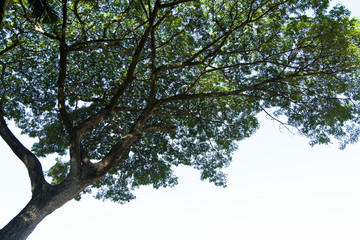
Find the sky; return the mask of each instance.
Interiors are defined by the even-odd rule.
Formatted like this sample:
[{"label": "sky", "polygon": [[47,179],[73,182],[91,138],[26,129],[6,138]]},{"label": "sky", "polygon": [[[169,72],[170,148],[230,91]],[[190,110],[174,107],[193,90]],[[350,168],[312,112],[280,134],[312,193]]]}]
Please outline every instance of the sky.
[{"label": "sky", "polygon": [[[260,129],[250,138],[239,142],[239,149],[234,155],[232,164],[225,170],[228,175],[228,188],[216,187],[206,181],[199,181],[200,173],[190,168],[180,167],[175,170],[179,178],[179,184],[175,187],[156,190],[149,187],[143,187],[134,192],[138,198],[124,205],[96,200],[89,195],[79,202],[71,201],[44,219],[27,240],[100,239],[113,240],[117,239],[140,240],[146,239],[167,240],[199,239],[214,240],[222,239],[231,240],[319,240],[360,239],[360,143],[350,145],[344,150],[339,150],[336,143],[332,145],[309,147],[307,138],[291,134],[272,121],[263,117]],[[1,139],[0,144],[1,159],[0,178],[0,229],[24,207],[31,197],[30,184],[25,168]],[[360,0],[348,0],[346,1],[332,1],[344,3],[354,16],[360,17]],[[15,131],[26,146],[31,147],[31,141]]]}]

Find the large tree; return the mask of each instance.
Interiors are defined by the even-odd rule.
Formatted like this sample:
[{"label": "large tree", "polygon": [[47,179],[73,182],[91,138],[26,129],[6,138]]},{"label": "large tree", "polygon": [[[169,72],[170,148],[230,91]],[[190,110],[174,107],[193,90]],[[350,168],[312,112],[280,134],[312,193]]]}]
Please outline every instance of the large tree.
[{"label": "large tree", "polygon": [[[0,239],[26,239],[42,219],[70,200],[92,190],[96,198],[104,198],[123,203],[133,199],[132,189],[151,184],[156,188],[176,185],[177,180],[172,171],[172,166],[188,165],[200,170],[202,179],[208,179],[217,185],[225,186],[225,177],[221,170],[229,164],[238,141],[250,136],[258,127],[257,114],[263,112],[282,124],[296,129],[301,134],[309,138],[311,144],[328,143],[334,138],[344,144],[358,140],[358,104],[359,96],[360,36],[359,21],[349,18],[349,13],[342,5],[328,11],[328,0],[254,0],[242,1],[174,0],[84,1],[76,0],[28,1],[46,3],[47,14],[41,13],[34,17],[34,8],[28,8],[25,2],[18,0],[9,5],[2,23],[0,54],[1,77],[0,102],[0,135],[27,168],[31,183],[32,198],[22,211],[0,231]],[[31,150],[24,147],[8,128],[7,121],[13,121],[27,135],[37,139]],[[57,153],[56,163],[45,175],[41,163],[51,153]],[[47,182],[46,175],[52,178],[52,182]],[[43,16],[54,16],[50,20]]]}]

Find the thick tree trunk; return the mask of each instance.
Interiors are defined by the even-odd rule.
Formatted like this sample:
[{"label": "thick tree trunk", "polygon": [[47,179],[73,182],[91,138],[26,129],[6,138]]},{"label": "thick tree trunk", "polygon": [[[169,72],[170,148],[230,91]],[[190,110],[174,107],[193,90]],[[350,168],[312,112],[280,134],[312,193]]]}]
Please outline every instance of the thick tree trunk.
[{"label": "thick tree trunk", "polygon": [[22,211],[9,222],[4,228],[0,230],[0,240],[25,240],[33,231],[36,227],[43,219],[54,211],[62,206],[67,202],[74,198],[78,193],[82,191],[85,186],[84,184],[79,184],[76,180],[72,182],[70,181],[65,181],[57,186],[53,186],[47,185],[45,190],[33,196],[32,198]]},{"label": "thick tree trunk", "polygon": [[39,199],[39,200],[35,199],[31,199],[30,201],[22,211],[7,224],[4,228],[0,230],[0,240],[25,240],[32,232],[36,227],[45,217],[51,213],[48,209],[45,210],[43,201]]}]

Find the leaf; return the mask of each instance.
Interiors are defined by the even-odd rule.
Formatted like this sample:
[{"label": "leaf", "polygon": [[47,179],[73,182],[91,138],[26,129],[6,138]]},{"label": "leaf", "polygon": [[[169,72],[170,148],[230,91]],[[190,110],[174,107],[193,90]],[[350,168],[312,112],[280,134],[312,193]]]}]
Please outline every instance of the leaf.
[{"label": "leaf", "polygon": [[37,20],[41,20],[43,23],[52,24],[58,21],[59,17],[57,13],[53,7],[46,1],[48,0],[28,0],[29,9],[31,10],[31,16]]}]

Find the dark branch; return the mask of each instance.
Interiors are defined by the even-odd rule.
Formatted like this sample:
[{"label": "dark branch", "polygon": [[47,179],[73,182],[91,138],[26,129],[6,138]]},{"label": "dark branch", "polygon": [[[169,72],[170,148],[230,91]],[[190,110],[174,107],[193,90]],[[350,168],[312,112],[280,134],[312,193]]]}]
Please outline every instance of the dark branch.
[{"label": "dark branch", "polygon": [[196,0],[179,0],[177,1],[176,1],[164,4],[161,4],[160,7],[161,8],[173,7],[179,4],[189,2],[193,2]]},{"label": "dark branch", "polygon": [[158,131],[167,133],[174,132],[176,131],[176,127],[172,127],[158,126],[145,126],[144,129],[144,131]]},{"label": "dark branch", "polygon": [[151,31],[151,72],[151,88],[150,92],[149,99],[148,101],[150,102],[154,101],[156,96],[157,90],[157,84],[158,76],[156,70],[156,55],[155,36],[155,31],[154,26],[152,26]]},{"label": "dark branch", "polygon": [[65,96],[64,89],[65,91],[65,85],[67,62],[68,49],[66,44],[66,40],[65,35],[66,37],[67,15],[67,0],[63,0],[62,3],[63,17],[62,32],[60,46],[59,72],[58,80],[57,84],[58,102],[58,106],[60,113],[60,114],[68,132],[71,134],[73,130],[73,127],[72,122],[68,113],[66,109]]},{"label": "dark branch", "polygon": [[44,176],[41,164],[37,157],[30,151],[24,146],[22,144],[14,135],[8,127],[4,117],[3,113],[0,109],[0,135],[2,138],[12,150],[21,161],[23,162],[27,169],[31,182],[31,190],[35,195],[39,193],[43,190],[43,186],[48,184],[45,179]]},{"label": "dark branch", "polygon": [[99,123],[108,117],[113,112],[113,108],[115,107],[118,100],[126,89],[134,79],[134,73],[137,65],[140,59],[141,52],[143,51],[146,42],[151,32],[156,17],[158,13],[159,7],[158,2],[156,2],[154,10],[153,9],[149,23],[142,36],[138,44],[133,56],[132,61],[129,66],[127,72],[126,78],[125,78],[123,83],[119,86],[115,94],[107,106],[96,114],[91,117],[87,119],[81,124],[79,126],[79,130],[80,136],[91,129]]},{"label": "dark branch", "polygon": [[67,0],[63,0],[62,3],[63,20],[60,47],[59,73],[57,85],[58,97],[58,106],[61,117],[64,124],[68,132],[70,137],[69,141],[70,147],[70,172],[69,176],[74,176],[78,174],[80,170],[82,158],[81,155],[81,149],[80,136],[77,131],[74,127],[70,115],[67,111],[66,107],[65,92],[65,82],[67,75],[67,61],[68,49],[66,43],[66,39],[67,13]]},{"label": "dark branch", "polygon": [[16,40],[16,41],[9,46],[8,46],[4,49],[1,51],[0,50],[0,55],[1,55],[13,49],[14,48],[18,45],[19,45],[20,42]]}]

